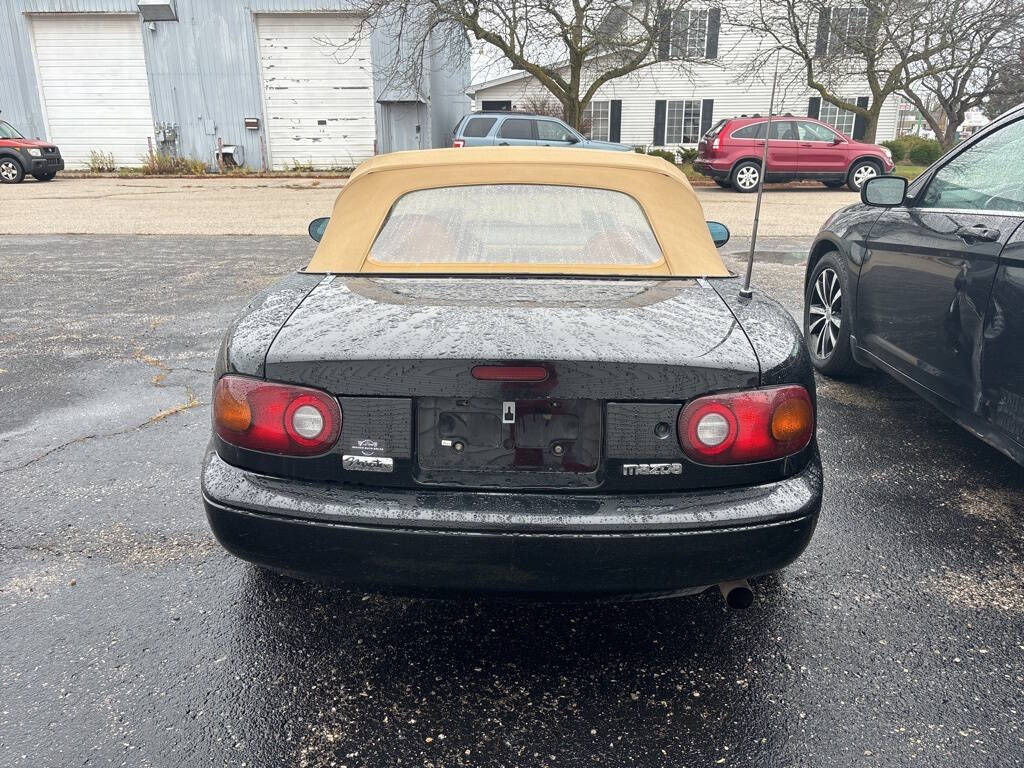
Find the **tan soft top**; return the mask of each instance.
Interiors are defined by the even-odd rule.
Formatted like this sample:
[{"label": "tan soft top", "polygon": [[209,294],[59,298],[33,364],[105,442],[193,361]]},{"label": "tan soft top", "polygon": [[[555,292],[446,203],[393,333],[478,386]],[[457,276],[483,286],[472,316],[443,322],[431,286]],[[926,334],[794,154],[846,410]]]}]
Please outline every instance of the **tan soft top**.
[{"label": "tan soft top", "polygon": [[405,194],[419,190],[458,186],[500,184],[543,184],[615,190],[633,197],[644,210],[663,254],[661,261],[648,265],[581,264],[577,265],[460,263],[412,266],[424,272],[467,273],[553,273],[621,275],[728,276],[708,230],[701,204],[684,174],[671,164],[659,158],[633,153],[570,148],[528,147],[481,147],[398,152],[377,156],[359,165],[338,197],[328,227],[306,271],[342,273],[409,273],[411,264],[380,263],[370,256],[371,248],[394,203]]}]

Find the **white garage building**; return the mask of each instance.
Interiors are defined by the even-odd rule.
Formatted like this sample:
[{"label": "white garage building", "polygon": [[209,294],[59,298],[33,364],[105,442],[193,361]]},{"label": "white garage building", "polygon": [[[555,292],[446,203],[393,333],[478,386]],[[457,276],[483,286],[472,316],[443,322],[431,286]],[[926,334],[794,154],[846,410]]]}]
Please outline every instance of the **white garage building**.
[{"label": "white garage building", "polygon": [[138,165],[151,146],[214,163],[218,144],[240,147],[235,157],[252,168],[350,168],[377,152],[445,146],[451,127],[468,108],[469,58],[446,54],[444,62],[427,62],[418,87],[396,87],[376,63],[393,61],[392,42],[374,30],[368,33],[342,0],[4,0],[0,10],[0,117],[30,136],[44,138],[58,144],[69,167],[86,167],[93,151],[112,155],[117,165]]}]

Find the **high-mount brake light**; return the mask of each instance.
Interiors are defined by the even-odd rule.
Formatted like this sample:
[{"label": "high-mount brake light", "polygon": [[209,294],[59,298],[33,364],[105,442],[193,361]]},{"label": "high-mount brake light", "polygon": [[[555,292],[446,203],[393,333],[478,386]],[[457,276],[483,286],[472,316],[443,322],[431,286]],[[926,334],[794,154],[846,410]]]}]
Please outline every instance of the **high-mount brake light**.
[{"label": "high-mount brake light", "polygon": [[477,365],[472,368],[471,374],[476,380],[510,382],[543,382],[549,377],[548,371],[544,366],[534,365]]},{"label": "high-mount brake light", "polygon": [[688,403],[679,414],[677,428],[681,446],[686,455],[697,462],[707,464],[742,464],[778,459],[798,452],[810,442],[814,428],[814,414],[810,397],[804,386],[793,385],[731,392],[696,398]]},{"label": "high-mount brake light", "polygon": [[285,455],[308,456],[324,453],[337,441],[342,426],[342,411],[336,399],[318,390],[227,374],[218,381],[215,389],[213,413],[214,428],[219,437],[226,442],[246,449]]}]

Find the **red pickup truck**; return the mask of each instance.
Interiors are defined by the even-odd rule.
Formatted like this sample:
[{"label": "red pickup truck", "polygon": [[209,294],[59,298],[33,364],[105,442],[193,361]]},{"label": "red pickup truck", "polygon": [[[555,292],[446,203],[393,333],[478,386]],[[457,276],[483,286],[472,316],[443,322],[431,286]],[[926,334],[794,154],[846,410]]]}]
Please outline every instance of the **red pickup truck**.
[{"label": "red pickup truck", "polygon": [[64,169],[64,161],[57,146],[45,142],[26,138],[7,122],[0,120],[0,183],[20,183],[28,173],[40,181],[51,181],[58,172]]}]

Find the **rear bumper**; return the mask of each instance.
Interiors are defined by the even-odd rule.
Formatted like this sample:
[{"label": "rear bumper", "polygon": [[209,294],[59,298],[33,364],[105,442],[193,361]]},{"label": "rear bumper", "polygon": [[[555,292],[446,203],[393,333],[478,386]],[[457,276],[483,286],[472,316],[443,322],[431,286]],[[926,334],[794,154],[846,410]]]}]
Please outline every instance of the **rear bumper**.
[{"label": "rear bumper", "polygon": [[821,504],[822,478],[818,456],[799,474],[781,481],[761,486],[664,495],[610,496],[567,494],[439,492],[366,490],[288,481],[257,475],[226,464],[211,450],[203,467],[203,498],[210,526],[223,547],[240,558],[301,577],[381,591],[436,596],[461,593],[491,593],[550,598],[613,598],[666,594],[778,570],[795,559],[808,546]]},{"label": "rear bumper", "polygon": [[719,180],[727,180],[730,174],[730,169],[728,166],[722,167],[716,167],[706,160],[695,159],[692,164],[695,171],[711,178]]}]

